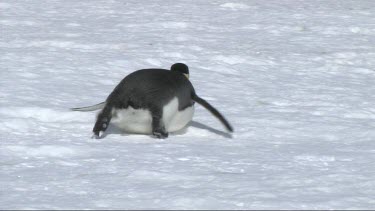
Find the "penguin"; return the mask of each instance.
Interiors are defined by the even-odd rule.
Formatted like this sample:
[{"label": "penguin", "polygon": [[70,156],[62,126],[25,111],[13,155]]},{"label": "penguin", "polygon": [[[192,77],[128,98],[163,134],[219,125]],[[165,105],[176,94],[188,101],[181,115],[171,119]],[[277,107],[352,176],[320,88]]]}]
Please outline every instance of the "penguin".
[{"label": "penguin", "polygon": [[218,118],[229,132],[233,132],[233,128],[220,112],[206,101],[197,95],[192,84],[189,79],[189,69],[187,65],[182,63],[176,63],[171,66],[170,70],[164,69],[143,69],[135,71],[128,75],[117,85],[104,102],[92,106],[77,108],[72,108],[73,111],[91,111],[101,109],[97,116],[96,122],[93,128],[93,138],[101,138],[110,123],[127,133],[150,134],[157,138],[167,138],[170,132],[174,132],[183,128],[192,120],[194,112],[194,104],[197,103],[210,111],[214,116]]}]

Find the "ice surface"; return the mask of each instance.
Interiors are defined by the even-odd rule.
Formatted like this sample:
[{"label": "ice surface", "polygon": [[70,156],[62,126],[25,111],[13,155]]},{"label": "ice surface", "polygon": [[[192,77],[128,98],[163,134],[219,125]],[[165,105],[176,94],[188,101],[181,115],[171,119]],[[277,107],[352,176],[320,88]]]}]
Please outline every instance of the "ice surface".
[{"label": "ice surface", "polygon": [[[370,0],[355,1],[241,0],[196,1],[82,0],[19,1],[3,0],[0,4],[0,144],[0,209],[299,209],[375,209],[375,107],[375,2]],[[123,77],[135,70],[145,68],[169,68],[174,62],[185,62],[190,68],[192,81],[198,94],[220,110],[234,126],[235,133],[231,136],[225,132],[223,126],[208,112],[198,105],[193,121],[187,129],[171,135],[165,140],[157,140],[149,136],[124,134],[110,126],[104,139],[90,139],[96,113],[72,112],[67,108],[92,105],[103,101]]]}]

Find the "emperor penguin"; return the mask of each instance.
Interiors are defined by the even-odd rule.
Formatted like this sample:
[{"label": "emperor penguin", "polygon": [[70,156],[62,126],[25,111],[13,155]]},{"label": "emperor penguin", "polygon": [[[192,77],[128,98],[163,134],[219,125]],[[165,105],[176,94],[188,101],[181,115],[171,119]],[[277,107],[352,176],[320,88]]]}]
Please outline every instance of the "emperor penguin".
[{"label": "emperor penguin", "polygon": [[170,70],[164,69],[143,69],[135,71],[128,75],[119,83],[108,97],[105,102],[92,106],[71,109],[75,111],[91,111],[101,109],[97,116],[96,122],[93,128],[93,138],[101,138],[108,126],[110,122],[125,132],[130,133],[147,134],[151,134],[157,138],[167,138],[169,133],[182,129],[192,120],[194,112],[194,106],[195,102],[201,105],[207,109],[216,117],[220,120],[229,132],[233,132],[233,128],[223,115],[206,101],[197,95],[189,79],[189,70],[188,66],[182,63],[176,63],[171,66]]}]

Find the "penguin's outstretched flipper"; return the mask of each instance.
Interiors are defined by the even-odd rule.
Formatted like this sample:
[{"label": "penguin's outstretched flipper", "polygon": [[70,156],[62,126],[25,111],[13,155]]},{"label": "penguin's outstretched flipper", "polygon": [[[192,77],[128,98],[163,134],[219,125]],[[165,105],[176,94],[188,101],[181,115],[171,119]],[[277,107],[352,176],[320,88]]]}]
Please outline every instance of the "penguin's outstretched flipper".
[{"label": "penguin's outstretched flipper", "polygon": [[204,107],[208,110],[217,118],[221,121],[229,132],[233,132],[233,128],[230,124],[224,117],[221,113],[206,101],[195,94],[192,97],[193,100]]},{"label": "penguin's outstretched flipper", "polygon": [[102,109],[105,107],[106,103],[107,102],[103,102],[95,105],[84,107],[75,108],[71,108],[70,110],[75,111],[79,111],[84,112],[93,111],[97,110]]}]

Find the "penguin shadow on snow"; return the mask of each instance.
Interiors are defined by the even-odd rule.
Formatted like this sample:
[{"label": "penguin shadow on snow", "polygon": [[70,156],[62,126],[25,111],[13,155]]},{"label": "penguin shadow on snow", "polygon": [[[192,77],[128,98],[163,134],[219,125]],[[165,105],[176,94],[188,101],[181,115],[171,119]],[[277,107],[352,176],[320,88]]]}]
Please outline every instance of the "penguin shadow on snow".
[{"label": "penguin shadow on snow", "polygon": [[207,130],[218,135],[222,136],[226,138],[232,138],[232,134],[230,133],[224,132],[216,129],[209,126],[195,121],[191,121],[188,125],[189,126],[201,129]]},{"label": "penguin shadow on snow", "polygon": [[[210,132],[216,134],[225,138],[229,138],[231,139],[233,138],[231,133],[224,132],[217,129],[213,128],[209,126],[196,121],[191,121],[186,127],[178,131],[174,132],[171,133],[172,136],[179,135],[183,135],[187,133],[187,129],[188,127],[192,127],[209,131]],[[119,128],[112,124],[110,124],[107,130],[103,135],[103,138],[107,136],[107,135],[116,134],[123,136],[124,136],[145,135],[146,134],[133,134],[127,133],[123,131]],[[148,136],[152,137],[152,135],[147,135]]]}]

